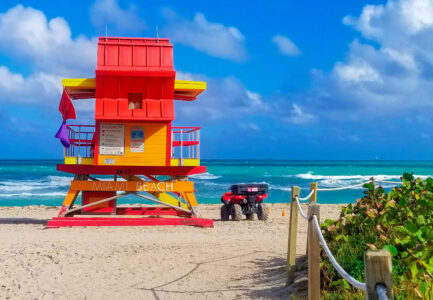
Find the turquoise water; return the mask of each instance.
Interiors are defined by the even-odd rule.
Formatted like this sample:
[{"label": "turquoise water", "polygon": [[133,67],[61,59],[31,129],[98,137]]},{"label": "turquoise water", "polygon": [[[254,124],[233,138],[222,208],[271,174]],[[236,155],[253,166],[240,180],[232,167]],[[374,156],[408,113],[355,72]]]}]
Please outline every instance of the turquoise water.
[{"label": "turquoise water", "polygon": [[[403,172],[412,172],[416,175],[422,177],[433,176],[433,162],[425,161],[278,161],[269,160],[265,161],[245,160],[205,160],[201,163],[207,166],[207,173],[191,176],[197,190],[197,198],[200,203],[218,203],[222,194],[234,183],[268,183],[270,187],[268,202],[287,202],[290,198],[290,189],[293,184],[301,187],[301,196],[306,196],[311,182],[316,181],[321,188],[342,187],[352,185],[366,181],[373,176],[379,179],[397,181]],[[47,160],[2,160],[0,164],[0,206],[49,205],[61,205],[70,183],[72,176],[66,173],[57,172],[55,165],[61,161]],[[318,201],[322,203],[346,203],[353,202],[362,195],[362,188],[331,192],[319,192]],[[384,188],[390,188],[393,184],[385,184]],[[129,201],[135,203],[139,201],[134,198]]]}]

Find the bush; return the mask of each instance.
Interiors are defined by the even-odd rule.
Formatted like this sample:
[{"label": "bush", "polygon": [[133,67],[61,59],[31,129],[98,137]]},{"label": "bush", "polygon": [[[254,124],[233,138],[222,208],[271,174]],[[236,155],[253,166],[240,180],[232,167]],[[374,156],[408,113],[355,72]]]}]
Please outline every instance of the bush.
[{"label": "bush", "polygon": [[[325,238],[328,242],[329,247],[339,263],[349,274],[360,281],[365,282],[364,273],[364,253],[368,250],[386,249],[392,254],[394,288],[393,292],[396,299],[433,299],[433,179],[429,178],[423,181],[419,178],[415,179],[411,174],[405,173],[402,178],[403,185],[395,188],[387,194],[381,186],[376,188],[372,183],[365,184],[364,197],[357,200],[356,204],[343,207],[338,220],[326,220],[321,226]],[[321,269],[323,296],[328,299],[339,299],[338,295],[350,295],[354,297],[360,293],[353,288],[336,272],[322,250],[321,257]]]}]

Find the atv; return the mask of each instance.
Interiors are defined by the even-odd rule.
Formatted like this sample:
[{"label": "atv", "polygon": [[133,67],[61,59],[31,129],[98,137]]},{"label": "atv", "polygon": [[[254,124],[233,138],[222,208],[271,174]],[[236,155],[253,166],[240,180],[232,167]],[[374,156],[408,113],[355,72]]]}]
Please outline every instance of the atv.
[{"label": "atv", "polygon": [[237,184],[231,186],[230,191],[225,193],[221,198],[223,205],[221,208],[221,220],[225,221],[230,219],[230,215],[232,220],[238,221],[242,219],[242,215],[245,215],[248,220],[254,220],[254,214],[257,214],[258,219],[265,221],[268,219],[268,210],[266,206],[263,202],[263,199],[267,198],[268,186],[267,184]]}]

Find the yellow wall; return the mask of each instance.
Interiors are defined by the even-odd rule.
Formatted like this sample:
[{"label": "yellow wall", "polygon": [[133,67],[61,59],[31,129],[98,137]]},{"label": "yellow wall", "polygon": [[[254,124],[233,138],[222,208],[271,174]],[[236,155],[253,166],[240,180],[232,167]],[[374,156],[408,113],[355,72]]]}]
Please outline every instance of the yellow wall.
[{"label": "yellow wall", "polygon": [[64,163],[67,164],[75,164],[90,165],[94,165],[94,158],[92,157],[88,158],[84,157],[81,158],[81,163],[78,163],[77,161],[77,157],[71,157],[66,156],[65,158],[64,156]]},{"label": "yellow wall", "polygon": [[[167,150],[166,144],[167,142],[167,123],[135,123],[105,122],[111,124],[125,124],[125,151],[123,156],[117,155],[98,155],[98,165],[109,165],[104,163],[104,159],[114,159],[115,161],[114,165],[143,166],[166,166]],[[132,126],[144,126],[144,152],[130,152],[130,131]]]},{"label": "yellow wall", "polygon": [[[200,166],[200,160],[198,159],[183,159],[183,166]],[[173,159],[172,157],[170,166],[179,166],[180,164],[180,159],[178,158]]]}]

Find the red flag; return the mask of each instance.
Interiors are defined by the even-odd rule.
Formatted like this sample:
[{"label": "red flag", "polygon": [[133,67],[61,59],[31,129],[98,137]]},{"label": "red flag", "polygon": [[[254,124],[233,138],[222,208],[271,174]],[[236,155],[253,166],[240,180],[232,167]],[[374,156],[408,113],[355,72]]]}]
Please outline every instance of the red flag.
[{"label": "red flag", "polygon": [[63,120],[64,121],[68,119],[76,119],[76,113],[74,107],[68,94],[64,88],[63,92],[59,105],[59,112],[62,114]]}]

